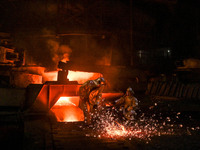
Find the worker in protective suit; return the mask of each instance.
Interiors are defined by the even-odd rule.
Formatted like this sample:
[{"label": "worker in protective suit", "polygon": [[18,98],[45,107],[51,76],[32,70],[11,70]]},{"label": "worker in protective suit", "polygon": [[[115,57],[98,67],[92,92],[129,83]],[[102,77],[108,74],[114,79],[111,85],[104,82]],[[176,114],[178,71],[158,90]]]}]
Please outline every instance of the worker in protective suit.
[{"label": "worker in protective suit", "polygon": [[126,119],[130,120],[134,119],[134,115],[136,115],[137,114],[135,110],[138,109],[138,101],[136,97],[134,97],[134,92],[130,86],[126,91],[125,95],[119,99],[115,101],[115,105],[118,106],[119,106],[119,110],[122,111],[123,115]]},{"label": "worker in protective suit", "polygon": [[102,98],[102,93],[105,85],[105,81],[103,77],[100,77],[95,80],[89,80],[87,81],[80,87],[79,92],[80,99],[79,103],[79,107],[83,110],[84,115],[87,122],[89,125],[91,122],[91,113],[93,113],[95,109],[98,109],[102,104],[103,99]]}]

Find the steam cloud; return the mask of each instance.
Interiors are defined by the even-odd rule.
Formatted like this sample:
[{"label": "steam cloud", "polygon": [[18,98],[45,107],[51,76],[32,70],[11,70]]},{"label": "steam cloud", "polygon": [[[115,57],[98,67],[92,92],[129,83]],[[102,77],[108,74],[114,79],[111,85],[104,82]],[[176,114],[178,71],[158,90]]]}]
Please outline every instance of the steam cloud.
[{"label": "steam cloud", "polygon": [[27,32],[29,33],[23,32],[16,34],[15,41],[15,45],[16,47],[25,49],[26,57],[26,65],[39,65],[46,68],[48,70],[55,70],[57,67],[58,61],[69,61],[69,58],[72,52],[72,50],[67,45],[61,44],[60,43],[59,39],[56,38],[55,34],[51,31],[45,29],[41,32],[33,33]]}]

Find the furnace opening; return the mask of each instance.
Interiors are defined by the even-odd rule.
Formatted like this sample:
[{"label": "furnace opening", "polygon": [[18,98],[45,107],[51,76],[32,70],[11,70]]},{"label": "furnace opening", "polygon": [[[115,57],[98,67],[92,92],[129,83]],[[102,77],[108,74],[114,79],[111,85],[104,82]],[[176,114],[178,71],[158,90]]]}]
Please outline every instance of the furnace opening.
[{"label": "furnace opening", "polygon": [[55,104],[51,109],[51,110],[55,115],[56,118],[58,122],[73,122],[84,121],[84,115],[82,110],[78,107],[79,103],[79,96],[61,96]]}]

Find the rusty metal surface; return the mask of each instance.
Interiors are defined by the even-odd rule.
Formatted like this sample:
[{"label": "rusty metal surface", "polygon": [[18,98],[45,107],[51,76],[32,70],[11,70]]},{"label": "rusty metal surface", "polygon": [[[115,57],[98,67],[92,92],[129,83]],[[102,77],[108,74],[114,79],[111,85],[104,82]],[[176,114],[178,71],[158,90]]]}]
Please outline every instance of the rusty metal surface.
[{"label": "rusty metal surface", "polygon": [[[54,105],[58,100],[61,96],[62,97],[79,96],[78,92],[81,85],[79,84],[57,84],[54,83],[50,84],[46,84],[30,85],[27,89],[27,96],[25,104],[25,106],[28,110],[28,112],[48,112]],[[114,98],[116,99],[123,95],[123,93],[103,93],[103,97],[107,99],[105,100],[113,100]]]},{"label": "rusty metal surface", "polygon": [[26,89],[18,88],[0,88],[0,107],[21,107],[22,102],[25,101],[25,96],[24,96],[26,91],[24,90]]},{"label": "rusty metal surface", "polygon": [[[36,96],[35,94],[35,99],[32,98],[31,97],[31,94],[30,97],[31,98],[33,102],[33,103],[29,111],[38,112],[45,112],[49,111],[56,102],[61,96],[77,96],[80,85],[61,84],[60,84],[45,84],[41,87],[38,87],[40,91],[39,92]],[[29,93],[31,93],[30,91]]]}]

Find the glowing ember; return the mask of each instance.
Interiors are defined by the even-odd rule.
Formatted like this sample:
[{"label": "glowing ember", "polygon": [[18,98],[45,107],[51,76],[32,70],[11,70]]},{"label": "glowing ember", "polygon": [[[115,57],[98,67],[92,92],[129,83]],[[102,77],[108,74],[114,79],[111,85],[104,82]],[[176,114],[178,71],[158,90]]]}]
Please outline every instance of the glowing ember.
[{"label": "glowing ember", "polygon": [[108,138],[122,138],[126,137],[133,138],[147,139],[153,135],[154,135],[159,132],[157,132],[156,128],[155,128],[151,126],[148,127],[149,123],[148,125],[143,125],[139,123],[135,120],[132,122],[133,121],[129,121],[121,123],[118,122],[116,116],[110,112],[107,112],[103,114],[98,116],[98,117],[102,118],[98,120],[96,125],[94,128],[100,133],[101,137]]},{"label": "glowing ember", "polygon": [[[150,141],[152,137],[156,136],[169,135],[175,135],[186,134],[191,135],[194,130],[200,130],[199,126],[197,127],[186,127],[186,129],[183,129],[183,125],[181,124],[174,124],[174,122],[179,121],[173,119],[176,119],[176,115],[172,117],[174,118],[166,117],[165,117],[160,114],[156,114],[158,115],[157,117],[155,113],[151,116],[145,117],[145,113],[138,115],[139,118],[131,121],[124,120],[119,117],[120,112],[115,113],[118,110],[112,111],[114,110],[110,110],[106,112],[102,112],[102,114],[94,114],[94,116],[98,118],[95,123],[92,129],[98,131],[94,134],[92,133],[85,135],[87,136],[91,136],[101,138],[109,138],[119,140],[117,139],[123,140],[127,139],[129,140],[134,139],[138,139],[145,140],[147,144]],[[154,119],[156,118],[161,118],[159,119]],[[180,115],[180,113],[176,114]]]},{"label": "glowing ember", "polygon": [[109,125],[105,127],[106,133],[111,136],[113,137],[118,136],[125,136],[129,133],[128,132],[123,125],[122,125],[117,122],[116,121],[117,127],[116,125],[112,125],[108,124]]},{"label": "glowing ember", "polygon": [[[151,116],[145,116],[145,114],[144,113],[137,116],[138,118],[131,121],[124,120],[122,117],[120,120],[120,112],[115,113],[118,110],[111,110],[107,111],[103,110],[100,115],[97,113],[92,116],[96,118],[94,125],[92,125],[94,131],[95,129],[97,136],[92,133],[85,135],[87,136],[91,136],[101,138],[122,139],[127,139],[131,140],[133,138],[141,139],[146,141],[146,142],[150,141],[152,137],[157,136],[168,135],[172,135],[187,134],[191,135],[191,132],[195,130],[199,130],[199,127],[186,127],[187,130],[183,129],[183,125],[181,124],[173,124],[179,120],[173,120],[176,119],[176,115],[172,117],[174,118],[166,117],[165,117],[160,114],[154,114]],[[180,134],[180,130],[182,131]],[[179,115],[180,113],[176,114]]]}]

